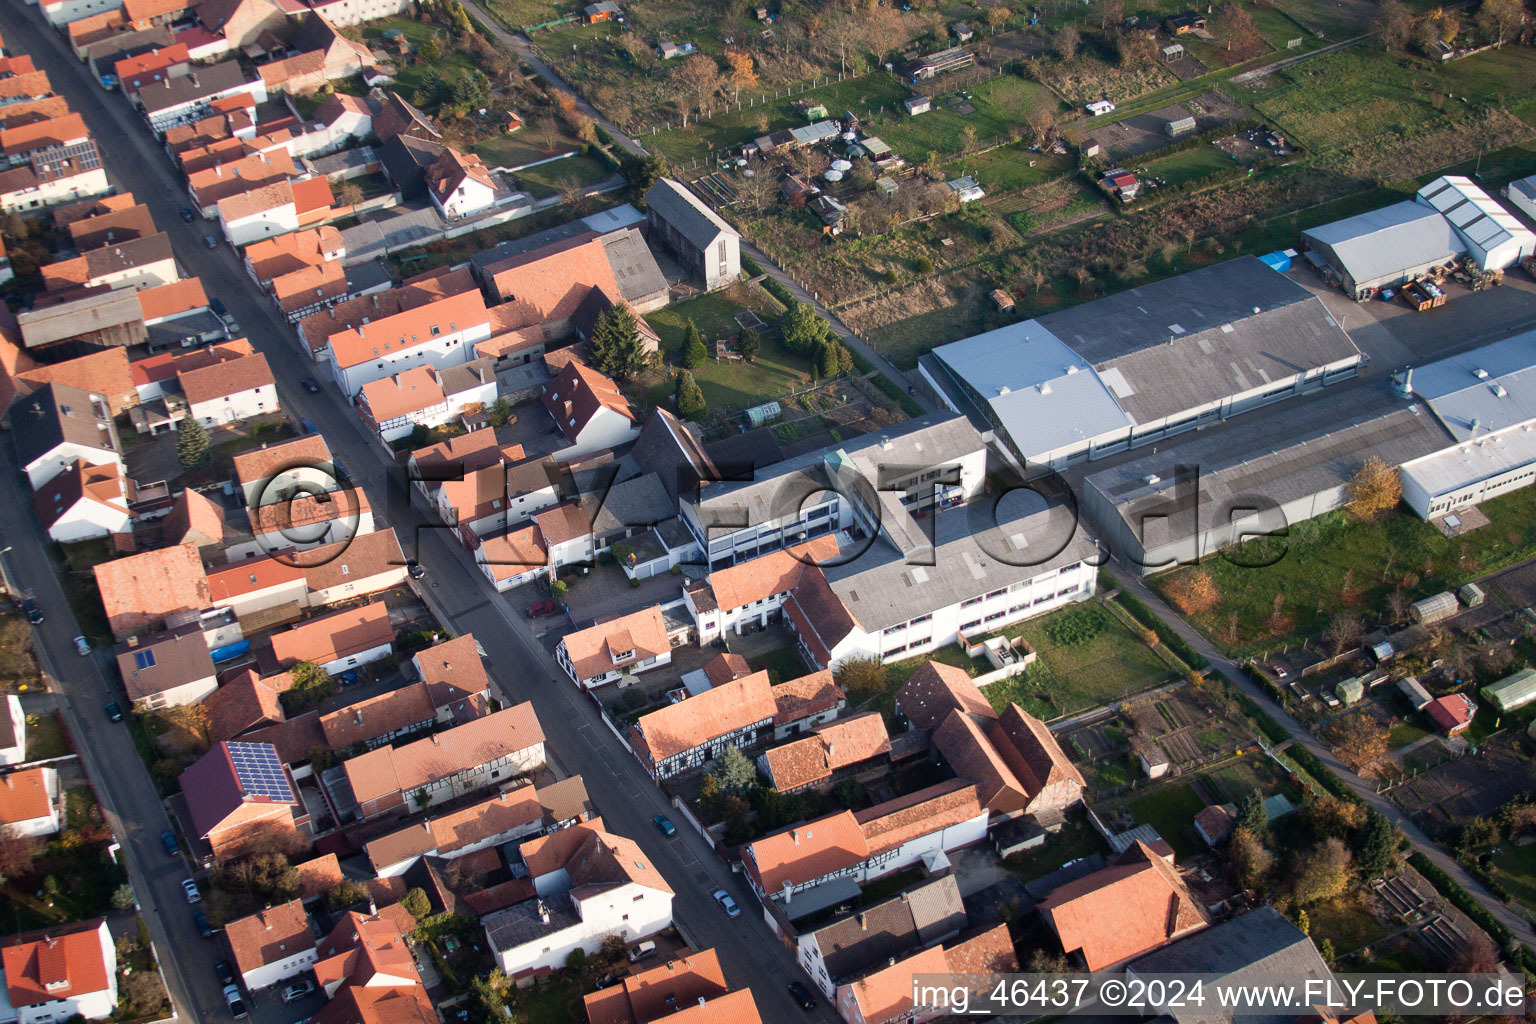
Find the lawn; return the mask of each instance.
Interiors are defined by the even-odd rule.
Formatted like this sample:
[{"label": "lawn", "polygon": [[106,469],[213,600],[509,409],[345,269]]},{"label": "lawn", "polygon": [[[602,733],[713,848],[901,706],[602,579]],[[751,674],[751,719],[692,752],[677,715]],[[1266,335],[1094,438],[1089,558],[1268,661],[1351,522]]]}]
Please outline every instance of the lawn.
[{"label": "lawn", "polygon": [[1162,179],[1170,186],[1176,186],[1231,169],[1235,164],[1233,158],[1213,145],[1203,145],[1146,164],[1142,170],[1144,175]]},{"label": "lawn", "polygon": [[[753,309],[771,326],[783,310],[776,300],[754,285],[744,285],[713,293],[646,315],[646,319],[661,338],[661,349],[668,366],[668,373],[655,375],[647,396],[652,406],[670,405],[672,392],[671,369],[679,365],[687,321],[691,318],[700,330],[707,349],[716,340],[738,334],[740,330],[732,315],[747,307]],[[810,364],[780,346],[775,328],[762,329],[762,347],[756,362],[717,362],[711,355],[702,366],[692,371],[709,408],[717,413],[730,405],[742,409],[767,401],[810,381]]]},{"label": "lawn", "polygon": [[28,761],[32,761],[67,756],[72,750],[57,712],[41,716],[29,716],[26,725],[26,756]]},{"label": "lawn", "polygon": [[[1319,636],[1334,617],[1342,614],[1362,616],[1382,607],[1386,595],[1397,587],[1416,600],[1536,555],[1536,490],[1526,488],[1481,504],[1492,524],[1456,538],[1445,538],[1433,527],[1407,512],[1399,512],[1380,522],[1360,523],[1340,511],[1291,526],[1289,538],[1253,540],[1239,550],[1204,560],[1198,568],[1210,574],[1221,596],[1214,610],[1191,619],[1233,654],[1255,653],[1294,639]],[[1170,583],[1195,569],[1187,567],[1153,577],[1152,584],[1165,592]],[[1276,594],[1283,594],[1284,622],[1272,623]],[[1264,567],[1254,567],[1278,554],[1278,559]]]},{"label": "lawn", "polygon": [[[1112,702],[1158,685],[1174,677],[1174,672],[1158,653],[1148,648],[1129,627],[1097,601],[1072,606],[1004,629],[1003,633],[1011,637],[1022,635],[1038,654],[1038,660],[1020,676],[992,683],[985,692],[995,708],[1002,709],[1012,702],[1047,721]],[[1072,645],[1060,644],[1051,638],[1056,626],[1069,616],[1095,615],[1102,629],[1089,641]]]},{"label": "lawn", "polygon": [[[890,123],[877,126],[873,131],[911,165],[921,164],[932,154],[947,156],[960,154],[964,148],[964,129],[968,126],[974,131],[976,144],[985,145],[1003,139],[1022,128],[1026,115],[1038,105],[1058,111],[1060,104],[1043,85],[1006,74],[974,86],[969,101],[955,93],[935,96],[933,110],[915,117],[902,116]],[[975,108],[973,113],[963,115],[955,108],[966,103]]]},{"label": "lawn", "polygon": [[747,659],[748,667],[754,672],[767,670],[772,686],[798,678],[808,673],[808,667],[795,649],[790,646],[757,655]]},{"label": "lawn", "polygon": [[1059,832],[1048,837],[1043,846],[1009,857],[1002,864],[1027,883],[1051,873],[1072,861],[1095,854],[1107,855],[1108,851],[1097,832],[1089,824],[1081,811],[1069,812],[1066,822]]},{"label": "lawn", "polygon": [[1493,854],[1490,867],[1492,876],[1510,895],[1530,912],[1536,912],[1536,845],[1517,846],[1511,843],[1505,843]]},{"label": "lawn", "polygon": [[1310,924],[1309,935],[1316,944],[1326,939],[1331,941],[1338,956],[1376,944],[1394,930],[1377,918],[1365,904],[1358,894],[1347,894],[1336,899],[1307,907],[1307,913]]},{"label": "lawn", "polygon": [[99,823],[100,812],[97,808],[97,802],[92,791],[87,784],[68,788],[65,795],[65,828],[78,829]]},{"label": "lawn", "polygon": [[1388,740],[1390,749],[1395,750],[1409,745],[1430,735],[1430,731],[1417,724],[1406,721],[1400,721],[1390,726]]},{"label": "lawn", "polygon": [[1300,800],[1300,791],[1285,778],[1272,760],[1259,752],[1227,763],[1218,769],[1205,775],[1206,784],[1215,788],[1215,795],[1227,802],[1236,803],[1257,788],[1267,797],[1281,792],[1294,802]]},{"label": "lawn", "polygon": [[440,36],[439,43],[444,52],[438,60],[427,62],[419,56],[427,40],[440,31],[435,26],[397,17],[370,22],[361,30],[366,44],[373,47],[381,47],[381,37],[386,30],[397,29],[403,33],[411,44],[414,56],[399,60],[395,86],[391,88],[409,101],[432,75],[443,76],[456,68],[471,69],[475,67],[473,59],[466,54],[450,52],[452,41]]},{"label": "lawn", "polygon": [[555,3],[550,0],[492,0],[485,6],[514,30],[545,23],[566,15],[579,13],[585,4],[578,2]]},{"label": "lawn", "polygon": [[590,187],[612,177],[616,172],[595,158],[579,154],[520,170],[516,176],[520,188],[536,198],[559,194],[570,184]]},{"label": "lawn", "polygon": [[1178,859],[1182,860],[1201,852],[1201,846],[1193,836],[1191,824],[1194,817],[1206,804],[1188,783],[1176,782],[1148,788],[1122,802],[1117,802],[1114,807],[1126,809],[1139,824],[1149,824],[1173,847]]},{"label": "lawn", "polygon": [[1069,156],[1031,152],[1023,142],[998,147],[987,152],[963,158],[946,165],[944,169],[949,178],[971,174],[990,194],[1016,190],[1038,184],[1070,172],[1075,164]]},{"label": "lawn", "polygon": [[32,688],[41,684],[41,674],[33,653],[31,627],[22,615],[16,614],[2,614],[0,618],[0,688],[7,692],[17,692],[22,687]]}]

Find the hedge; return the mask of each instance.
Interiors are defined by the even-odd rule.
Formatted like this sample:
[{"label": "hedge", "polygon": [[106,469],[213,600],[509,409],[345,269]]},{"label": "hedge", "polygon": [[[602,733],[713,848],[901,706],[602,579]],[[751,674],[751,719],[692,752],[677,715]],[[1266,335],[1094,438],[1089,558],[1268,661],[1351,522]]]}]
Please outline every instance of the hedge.
[{"label": "hedge", "polygon": [[1329,793],[1341,799],[1354,803],[1363,803],[1362,798],[1351,789],[1318,758],[1308,749],[1298,742],[1292,745],[1285,753],[1296,765],[1302,769]]},{"label": "hedge", "polygon": [[[1501,923],[1473,896],[1428,859],[1422,851],[1415,851],[1408,859],[1409,863],[1450,903],[1486,932],[1507,952],[1518,943],[1516,937]],[[1536,953],[1527,948],[1521,948],[1512,956],[1527,972],[1536,971]]]},{"label": "hedge", "polygon": [[917,417],[922,415],[924,411],[921,405],[917,402],[894,382],[883,374],[873,376],[873,383],[880,391],[897,402],[905,414],[911,417]]},{"label": "hedge", "polygon": [[798,301],[789,292],[784,286],[771,276],[765,276],[761,283],[761,287],[787,307]]},{"label": "hedge", "polygon": [[1283,743],[1289,738],[1289,734],[1283,726],[1265,711],[1250,697],[1233,687],[1230,693],[1248,717],[1252,719],[1264,736],[1272,743]]},{"label": "hedge", "polygon": [[1127,612],[1142,625],[1154,631],[1164,646],[1193,669],[1204,670],[1210,667],[1210,662],[1146,605],[1128,591],[1122,590],[1116,599]]},{"label": "hedge", "polygon": [[740,256],[740,268],[749,278],[761,276],[765,273],[762,267],[749,257],[745,256]]}]

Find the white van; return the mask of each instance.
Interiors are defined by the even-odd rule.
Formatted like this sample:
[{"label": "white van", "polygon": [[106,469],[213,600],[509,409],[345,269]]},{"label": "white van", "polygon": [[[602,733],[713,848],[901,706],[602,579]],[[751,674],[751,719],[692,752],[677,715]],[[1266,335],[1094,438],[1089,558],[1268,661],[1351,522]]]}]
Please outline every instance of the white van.
[{"label": "white van", "polygon": [[628,953],[628,959],[630,963],[635,963],[640,961],[657,955],[657,948],[655,942],[647,940],[637,945]]}]

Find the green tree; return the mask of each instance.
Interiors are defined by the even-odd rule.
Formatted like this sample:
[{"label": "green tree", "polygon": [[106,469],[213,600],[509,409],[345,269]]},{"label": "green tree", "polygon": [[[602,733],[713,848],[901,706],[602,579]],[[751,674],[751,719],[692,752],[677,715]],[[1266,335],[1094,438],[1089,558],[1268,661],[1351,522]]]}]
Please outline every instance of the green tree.
[{"label": "green tree", "polygon": [[566,960],[566,967],[577,972],[587,966],[588,958],[584,949],[578,946],[570,952]]},{"label": "green tree", "polygon": [[738,347],[743,360],[749,363],[755,362],[761,350],[761,336],[757,331],[751,328],[743,328],[738,338]]},{"label": "green tree", "polygon": [[792,352],[808,358],[813,356],[830,332],[827,322],[806,304],[794,301],[781,317],[779,323],[783,344]]},{"label": "green tree", "polygon": [[876,657],[856,657],[844,660],[836,671],[836,680],[839,687],[851,697],[864,698],[883,692],[886,687],[887,675],[885,665]]},{"label": "green tree", "polygon": [[650,363],[650,356],[643,347],[636,316],[626,303],[617,303],[600,314],[592,328],[591,348],[594,364],[598,370],[619,381],[628,381],[646,369]]},{"label": "green tree", "polygon": [[706,411],[705,400],[692,374],[687,369],[678,371],[675,377],[675,394],[678,415],[685,419],[696,419]]},{"label": "green tree", "polygon": [[818,378],[830,378],[836,376],[838,371],[838,363],[835,349],[838,347],[835,341],[828,339],[817,349],[815,361]]},{"label": "green tree", "polygon": [[550,586],[550,590],[551,596],[556,602],[563,603],[568,592],[568,584],[560,580],[556,580]]},{"label": "green tree", "polygon": [[507,999],[510,994],[510,984],[501,968],[494,968],[485,975],[475,975],[470,982],[470,997],[471,1011],[479,1024],[490,1024],[507,1021]]},{"label": "green tree", "polygon": [[208,463],[211,453],[211,443],[208,433],[201,423],[188,414],[179,422],[176,448],[178,460],[184,468],[195,471],[202,468]]},{"label": "green tree", "polygon": [[477,109],[488,105],[491,98],[491,83],[485,74],[476,68],[456,68],[444,78],[447,102],[467,110]]},{"label": "green tree", "polygon": [[714,819],[717,815],[722,794],[717,779],[712,775],[705,775],[701,783],[698,798],[700,806],[707,818]]},{"label": "green tree", "polygon": [[433,63],[441,59],[443,54],[435,33],[425,41],[420,50],[420,55],[424,62]]},{"label": "green tree", "polygon": [[1373,808],[1368,810],[1356,843],[1356,866],[1365,878],[1383,877],[1391,873],[1397,862],[1399,838],[1397,831],[1390,821],[1378,811]]},{"label": "green tree", "polygon": [[312,708],[318,705],[334,692],[334,680],[323,668],[312,662],[298,662],[289,670],[292,681],[291,687],[280,695],[286,708],[297,710]]},{"label": "green tree", "polygon": [[1461,829],[1455,850],[1457,857],[1473,859],[1493,848],[1500,840],[1500,830],[1496,822],[1486,818],[1480,818],[1470,822]]},{"label": "green tree", "polygon": [[662,156],[654,152],[642,157],[624,152],[621,156],[621,171],[630,185],[640,205],[644,207],[644,195],[660,179],[668,175],[670,168]]},{"label": "green tree", "polygon": [[512,404],[504,397],[500,397],[490,406],[487,417],[489,425],[495,428],[499,428],[514,420],[514,414]]},{"label": "green tree", "polygon": [[752,789],[757,783],[757,771],[751,760],[746,757],[736,746],[730,745],[716,761],[709,772],[716,780],[721,792],[730,795],[739,795]]},{"label": "green tree", "polygon": [[1330,838],[1316,844],[1299,854],[1288,857],[1290,868],[1289,892],[1296,906],[1304,906],[1331,899],[1343,892],[1351,877],[1352,856],[1340,839]]},{"label": "green tree", "polygon": [[686,325],[681,357],[683,367],[690,370],[697,369],[705,364],[708,354],[702,336],[695,322],[690,317]]},{"label": "green tree", "polygon": [[135,906],[135,895],[132,886],[125,882],[114,890],[111,900],[112,905],[116,910],[125,911]]},{"label": "green tree", "polygon": [[1262,792],[1256,787],[1243,797],[1239,805],[1237,821],[1235,827],[1239,829],[1244,829],[1261,838],[1268,833],[1268,818],[1264,806]]},{"label": "green tree", "polygon": [[429,898],[424,890],[419,887],[413,887],[404,895],[400,901],[401,906],[419,922],[431,913],[431,906]]},{"label": "green tree", "polygon": [[1233,832],[1227,851],[1230,866],[1239,885],[1246,889],[1259,889],[1274,864],[1273,855],[1258,836],[1246,828],[1238,828]]},{"label": "green tree", "polygon": [[333,911],[339,911],[358,904],[367,899],[369,895],[369,890],[363,882],[353,879],[345,879],[327,892],[326,901],[328,908]]}]

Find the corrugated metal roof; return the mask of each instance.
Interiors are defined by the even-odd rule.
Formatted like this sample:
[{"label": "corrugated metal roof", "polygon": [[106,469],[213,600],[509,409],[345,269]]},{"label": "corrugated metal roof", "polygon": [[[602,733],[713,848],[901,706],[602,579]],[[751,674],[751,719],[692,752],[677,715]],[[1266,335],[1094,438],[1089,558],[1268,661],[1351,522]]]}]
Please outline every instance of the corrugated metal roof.
[{"label": "corrugated metal roof", "polygon": [[1467,440],[1536,420],[1536,331],[1528,331],[1504,340],[1467,351],[1412,370],[1411,385],[1414,394],[1424,399],[1457,440]]},{"label": "corrugated metal roof", "polygon": [[1444,214],[1466,240],[1488,252],[1516,241],[1524,252],[1536,249],[1536,237],[1480,187],[1464,176],[1454,175],[1439,177],[1418,191],[1417,200]]},{"label": "corrugated metal roof", "polygon": [[1415,201],[1405,201],[1304,231],[1303,236],[1328,247],[1355,283],[1367,283],[1401,274],[1406,269],[1447,261],[1465,252],[1465,246],[1448,221],[1436,211]]}]

